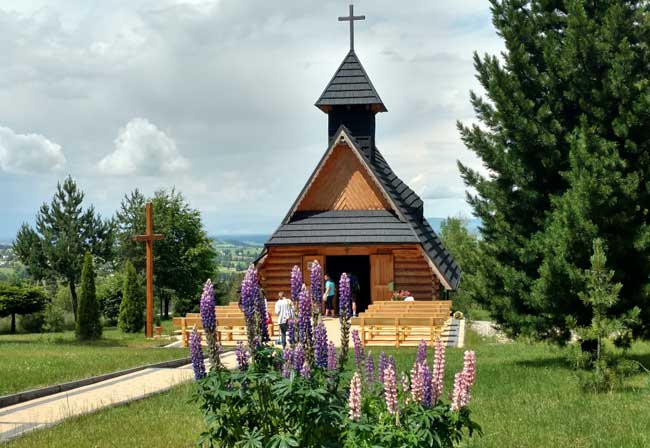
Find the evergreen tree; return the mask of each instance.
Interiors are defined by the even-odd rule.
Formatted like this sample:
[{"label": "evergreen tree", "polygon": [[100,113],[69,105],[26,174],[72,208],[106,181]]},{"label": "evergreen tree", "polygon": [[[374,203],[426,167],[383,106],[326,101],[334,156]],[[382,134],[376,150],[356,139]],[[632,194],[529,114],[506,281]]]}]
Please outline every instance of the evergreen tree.
[{"label": "evergreen tree", "polygon": [[144,321],[145,301],[138,281],[138,277],[134,267],[130,262],[127,262],[125,268],[123,292],[123,297],[120,306],[118,325],[122,331],[130,333],[135,333],[140,331],[144,325]]},{"label": "evergreen tree", "polygon": [[85,252],[89,252],[105,261],[111,261],[113,253],[113,226],[111,221],[102,220],[91,205],[85,211],[82,207],[84,195],[71,177],[67,177],[62,184],[57,184],[57,190],[50,204],[43,204],[37,216],[35,230],[26,224],[21,226],[14,243],[14,250],[21,262],[26,265],[31,276],[37,279],[62,279],[70,290],[73,312],[76,320],[78,314],[77,305],[78,300],[76,288],[80,277]]},{"label": "evergreen tree", "polygon": [[88,251],[84,257],[81,278],[81,292],[78,307],[78,317],[76,323],[76,335],[79,340],[92,340],[100,338],[102,333],[102,328],[100,320],[99,304],[96,297],[95,282],[95,274],[93,264],[93,257]]},{"label": "evergreen tree", "polygon": [[489,293],[481,296],[499,322],[512,333],[528,333],[538,337],[565,340],[571,335],[565,318],[572,315],[581,326],[591,322],[592,310],[579,299],[586,286],[582,271],[589,267],[592,240],[600,237],[609,248],[615,282],[622,282],[621,300],[609,312],[622,313],[638,305],[642,310],[647,335],[650,313],[648,293],[650,268],[650,228],[647,221],[650,204],[650,129],[647,124],[650,113],[650,13],[644,3],[625,0],[491,0],[493,23],[507,48],[500,57],[475,55],[475,67],[487,97],[471,94],[472,105],[483,126],[458,126],[465,145],[479,156],[490,173],[486,176],[459,163],[464,182],[475,191],[467,199],[482,222],[482,254],[479,274]]}]

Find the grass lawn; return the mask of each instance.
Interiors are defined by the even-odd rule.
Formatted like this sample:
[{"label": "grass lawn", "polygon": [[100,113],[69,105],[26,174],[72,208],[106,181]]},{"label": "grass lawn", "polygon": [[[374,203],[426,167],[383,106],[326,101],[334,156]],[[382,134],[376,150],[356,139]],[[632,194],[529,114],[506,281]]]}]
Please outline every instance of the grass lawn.
[{"label": "grass lawn", "polygon": [[[497,344],[469,333],[467,339],[468,348],[476,350],[478,371],[471,407],[475,418],[484,428],[484,437],[474,439],[464,446],[473,447],[650,447],[650,408],[647,404],[650,394],[646,376],[631,378],[624,389],[610,394],[593,395],[581,393],[574,372],[565,365],[561,349],[544,344],[528,344],[521,342],[509,344]],[[193,447],[202,427],[201,417],[191,402],[191,385],[184,385],[167,393],[120,408],[111,409],[68,421],[57,427],[36,432],[10,443],[11,448],[39,446],[57,447],[72,446],[84,447],[99,446],[140,446],[144,444],[183,447]],[[453,375],[462,365],[462,350],[449,350],[448,359],[446,394],[451,390]],[[398,370],[410,369],[415,356],[415,349],[390,350],[386,353],[396,355]],[[646,365],[650,364],[650,343],[636,343],[631,354]],[[380,350],[373,346],[372,351],[376,355]]]},{"label": "grass lawn", "polygon": [[169,340],[145,340],[143,333],[127,335],[116,329],[104,329],[104,334],[101,340],[89,343],[76,342],[74,332],[34,334],[0,335],[0,395],[26,390],[138,366],[188,356],[188,349],[161,349],[161,345],[169,343]]}]

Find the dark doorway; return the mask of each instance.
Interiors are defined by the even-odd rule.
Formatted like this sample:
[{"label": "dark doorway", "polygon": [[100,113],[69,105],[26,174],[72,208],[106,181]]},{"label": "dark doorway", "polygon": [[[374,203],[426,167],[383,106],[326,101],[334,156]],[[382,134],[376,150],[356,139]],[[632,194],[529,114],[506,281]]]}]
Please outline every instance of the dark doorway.
[{"label": "dark doorway", "polygon": [[354,283],[355,278],[359,288],[353,288],[353,295],[356,291],[357,313],[365,311],[370,303],[370,256],[326,256],[326,270],[336,284],[338,293],[338,286],[341,274],[345,272],[351,277],[351,283]]}]

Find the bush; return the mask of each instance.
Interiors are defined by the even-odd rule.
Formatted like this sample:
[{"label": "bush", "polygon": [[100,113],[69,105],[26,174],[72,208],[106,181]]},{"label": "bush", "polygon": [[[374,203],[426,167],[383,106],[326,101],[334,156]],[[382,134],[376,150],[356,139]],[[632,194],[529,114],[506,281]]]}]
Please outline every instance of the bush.
[{"label": "bush", "polygon": [[145,303],[143,294],[139,285],[137,275],[134,266],[129,262],[127,262],[125,268],[123,292],[123,298],[120,307],[118,325],[121,330],[128,333],[135,333],[140,331],[144,325],[144,317]]},{"label": "bush", "polygon": [[99,302],[100,310],[108,325],[115,326],[118,322],[120,307],[123,295],[124,276],[119,273],[115,273],[101,279],[98,283],[97,292],[97,297]]},{"label": "bush", "polygon": [[45,315],[41,311],[36,313],[29,314],[21,316],[20,325],[23,331],[27,333],[42,333],[44,329],[45,323]]},{"label": "bush", "polygon": [[77,338],[81,340],[92,340],[100,338],[102,333],[102,329],[100,320],[99,305],[96,297],[95,282],[95,278],[92,255],[87,252],[84,257],[81,278],[81,292],[79,300],[77,317],[76,334]]},{"label": "bush", "polygon": [[47,332],[59,332],[63,331],[66,327],[64,310],[60,308],[54,303],[51,303],[46,306],[44,313],[44,323],[43,330]]}]

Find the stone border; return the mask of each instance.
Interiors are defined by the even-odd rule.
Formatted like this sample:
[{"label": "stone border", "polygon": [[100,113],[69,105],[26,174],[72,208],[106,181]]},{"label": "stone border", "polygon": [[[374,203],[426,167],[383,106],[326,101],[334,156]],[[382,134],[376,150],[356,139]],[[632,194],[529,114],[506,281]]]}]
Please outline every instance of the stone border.
[{"label": "stone border", "polygon": [[6,407],[54,394],[89,385],[114,378],[143,370],[149,368],[176,368],[191,363],[191,357],[177,359],[143,366],[136,367],[83,379],[59,384],[42,388],[30,390],[4,396],[0,396],[0,409]]}]

